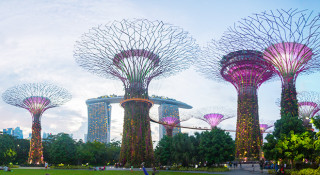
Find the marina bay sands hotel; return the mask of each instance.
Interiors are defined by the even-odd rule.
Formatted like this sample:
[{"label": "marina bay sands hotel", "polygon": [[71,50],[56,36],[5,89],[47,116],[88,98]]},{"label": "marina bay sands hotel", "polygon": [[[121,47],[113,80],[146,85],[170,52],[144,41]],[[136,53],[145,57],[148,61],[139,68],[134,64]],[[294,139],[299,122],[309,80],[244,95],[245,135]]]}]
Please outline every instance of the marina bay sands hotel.
[{"label": "marina bay sands hotel", "polygon": [[[110,143],[110,136],[111,114],[111,103],[119,103],[123,100],[123,96],[111,95],[109,96],[101,96],[97,98],[88,99],[86,102],[88,110],[88,131],[86,140],[90,142],[96,141],[106,143]],[[193,107],[188,104],[165,97],[156,96],[152,95],[154,96],[149,97],[150,100],[159,105],[158,109],[159,115],[159,120],[164,117],[171,116],[179,118],[179,108],[190,109]],[[161,125],[159,128],[159,140],[166,134],[165,128]],[[181,128],[175,128],[173,131],[173,135],[181,132]]]}]

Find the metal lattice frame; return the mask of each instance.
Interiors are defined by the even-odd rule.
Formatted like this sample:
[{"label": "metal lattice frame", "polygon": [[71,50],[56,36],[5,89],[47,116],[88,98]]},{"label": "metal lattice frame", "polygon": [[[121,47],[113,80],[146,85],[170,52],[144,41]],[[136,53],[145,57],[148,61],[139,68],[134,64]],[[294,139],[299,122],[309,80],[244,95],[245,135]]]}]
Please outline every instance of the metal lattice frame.
[{"label": "metal lattice frame", "polygon": [[223,121],[230,118],[231,118],[235,117],[230,115],[225,115],[217,113],[207,113],[209,114],[205,114],[200,116],[195,116],[195,118],[199,119],[203,121],[204,121],[210,125],[210,126],[212,130],[215,126],[216,127]]},{"label": "metal lattice frame", "polygon": [[174,74],[189,67],[195,58],[198,48],[193,38],[181,28],[158,21],[151,21],[144,19],[137,19],[135,20],[129,20],[115,21],[110,24],[100,26],[93,28],[87,33],[83,34],[81,40],[76,42],[74,54],[77,63],[82,67],[93,73],[109,79],[119,79],[123,82],[125,89],[124,99],[128,100],[121,104],[125,110],[123,133],[122,143],[120,155],[120,162],[122,165],[129,164],[139,167],[142,162],[146,162],[146,166],[150,166],[154,160],[150,126],[149,110],[151,106],[148,101],[138,101],[135,99],[148,99],[148,87],[151,80],[155,78],[166,77]]},{"label": "metal lattice frame", "polygon": [[319,53],[320,49],[320,18],[319,14],[315,14],[306,10],[288,9],[290,10],[278,10],[269,12],[265,11],[260,14],[255,14],[239,21],[225,33],[224,38],[232,41],[236,48],[250,48],[259,50],[264,52],[264,58],[274,67],[274,71],[278,74],[281,79],[282,83],[281,112],[281,116],[285,115],[298,116],[298,107],[296,97],[296,93],[295,84],[297,76],[302,73],[310,73],[315,71],[319,71],[320,67]]},{"label": "metal lattice frame", "polygon": [[182,122],[180,119],[173,117],[164,117],[160,119],[160,121],[165,128],[166,129],[166,133],[168,137],[172,137],[173,133],[173,128],[175,127]]},{"label": "metal lattice frame", "polygon": [[31,113],[32,117],[32,136],[30,142],[30,149],[29,154],[28,163],[33,164],[43,164],[43,156],[41,138],[41,117],[44,111],[48,110],[46,109],[57,107],[69,101],[72,97],[70,93],[66,89],[47,83],[30,83],[16,86],[8,89],[2,95],[2,99],[7,103],[14,106],[26,109]]},{"label": "metal lattice frame", "polygon": [[103,25],[93,28],[82,36],[81,40],[76,43],[74,55],[78,64],[91,72],[110,79],[118,78],[123,82],[126,89],[142,89],[146,91],[151,80],[154,78],[166,77],[174,74],[189,67],[193,61],[198,48],[193,38],[181,28],[158,21],[149,21],[145,19],[139,19],[135,20],[129,20],[115,21],[111,24]]},{"label": "metal lattice frame", "polygon": [[271,124],[260,124],[260,129],[261,135],[267,131],[265,130],[267,130],[275,125]]}]

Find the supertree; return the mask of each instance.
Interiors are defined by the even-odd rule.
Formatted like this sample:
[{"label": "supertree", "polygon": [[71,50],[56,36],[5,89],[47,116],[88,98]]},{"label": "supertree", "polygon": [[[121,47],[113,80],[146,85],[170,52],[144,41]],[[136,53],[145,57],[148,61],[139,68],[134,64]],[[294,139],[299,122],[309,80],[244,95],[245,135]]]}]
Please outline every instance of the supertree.
[{"label": "supertree", "polygon": [[[263,144],[263,135],[266,131],[267,130],[275,125],[273,124],[268,124],[264,123],[266,124],[260,124],[260,128],[261,138],[261,147]],[[260,158],[263,159],[264,159],[264,153],[262,149],[260,149]]]},{"label": "supertree", "polygon": [[299,116],[303,121],[303,125],[307,128],[311,130],[312,129],[312,125],[310,122],[310,121],[320,110],[319,99],[320,101],[320,96],[318,93],[314,92],[307,92],[306,91],[298,93],[298,102]]},{"label": "supertree", "polygon": [[210,125],[211,129],[215,128],[216,127],[223,121],[232,117],[233,116],[227,116],[227,117],[222,114],[214,113],[209,113],[211,114],[206,114],[200,119],[206,122]]},{"label": "supertree", "polygon": [[[212,129],[216,127],[223,121],[227,119],[232,118],[235,116],[230,113],[232,113],[230,110],[219,107],[220,108],[216,108],[208,107],[210,108],[205,108],[197,110],[192,116],[193,117],[197,119],[199,119],[209,124],[211,128]],[[216,113],[218,111],[223,111],[224,114]]]},{"label": "supertree", "polygon": [[7,103],[14,106],[26,109],[31,113],[32,117],[32,136],[30,142],[30,148],[28,162],[30,164],[43,164],[43,155],[41,137],[41,117],[44,112],[48,109],[60,106],[70,100],[72,96],[68,91],[64,89],[49,83],[31,83],[27,84],[24,84],[12,87],[5,91],[2,95],[2,99]]},{"label": "supertree", "polygon": [[160,123],[164,126],[166,130],[166,134],[168,137],[172,137],[173,133],[173,131],[174,127],[178,127],[179,124],[184,121],[189,120],[187,119],[179,119],[174,117],[168,116],[169,117],[164,117],[160,119],[159,123]]},{"label": "supertree", "polygon": [[149,110],[153,103],[148,98],[148,87],[150,82],[153,78],[157,78],[169,76],[187,68],[192,62],[198,49],[194,39],[186,32],[181,28],[166,24],[161,21],[149,21],[145,19],[137,19],[135,20],[129,20],[115,21],[108,25],[103,25],[93,28],[87,33],[83,34],[82,39],[76,43],[75,48],[74,55],[78,64],[93,73],[108,78],[118,78],[123,82],[125,91],[124,100],[120,103],[124,108],[124,118],[122,144],[120,155],[120,162],[122,165],[129,164],[139,166],[143,162],[150,166],[154,159],[152,142],[151,138]]},{"label": "supertree", "polygon": [[[267,130],[275,125],[273,124],[267,124],[266,123],[258,125],[260,126],[261,139],[263,140],[263,135],[266,131]],[[264,141],[260,142],[263,143],[263,142]]]},{"label": "supertree", "polygon": [[226,37],[222,37],[219,41],[212,40],[203,50],[200,55],[200,60],[198,66],[198,70],[211,79],[227,81],[233,84],[238,93],[237,123],[236,134],[236,152],[235,154],[237,159],[258,159],[259,155],[260,143],[259,116],[258,115],[258,103],[257,90],[262,83],[272,78],[274,74],[271,65],[266,62],[263,58],[262,53],[254,50],[247,50],[244,48],[236,48],[232,41]]},{"label": "supertree", "polygon": [[273,65],[273,70],[278,74],[281,79],[282,84],[281,103],[281,116],[298,116],[298,108],[295,83],[297,78],[300,73],[310,73],[319,70],[320,66],[319,62],[320,30],[320,18],[319,14],[314,14],[305,10],[290,9],[288,10],[279,10],[267,12],[266,11],[241,20],[229,29],[225,37],[226,37],[239,45],[237,47],[253,48],[263,52],[264,57],[269,63]]}]

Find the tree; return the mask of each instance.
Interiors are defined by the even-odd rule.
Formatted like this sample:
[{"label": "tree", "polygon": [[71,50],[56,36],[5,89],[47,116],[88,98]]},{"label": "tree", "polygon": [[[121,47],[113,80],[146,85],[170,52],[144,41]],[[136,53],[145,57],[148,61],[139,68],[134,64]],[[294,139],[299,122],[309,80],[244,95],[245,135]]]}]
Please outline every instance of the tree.
[{"label": "tree", "polygon": [[290,136],[292,131],[296,134],[303,133],[307,130],[306,129],[303,125],[303,121],[297,116],[285,115],[283,115],[280,119],[276,121],[274,126],[274,130],[273,134],[276,139],[279,139],[281,136],[283,134],[287,136]]},{"label": "tree", "polygon": [[15,138],[14,140],[16,148],[15,146],[15,148],[17,155],[16,160],[15,158],[15,163],[21,164],[23,163],[27,163],[28,155],[30,148],[30,141],[25,139],[19,139]]},{"label": "tree", "polygon": [[69,164],[75,164],[77,159],[77,155],[75,142],[68,134],[62,133],[60,133],[56,136],[58,137],[54,140],[49,148],[51,149],[49,151],[51,163],[58,164],[58,163]]},{"label": "tree", "polygon": [[173,138],[165,135],[159,142],[155,150],[155,155],[156,161],[162,164],[163,165],[171,165],[172,161],[172,142]]},{"label": "tree", "polygon": [[313,140],[309,132],[305,132],[301,134],[295,134],[294,131],[291,131],[289,136],[283,135],[276,145],[275,148],[279,153],[283,155],[283,159],[291,160],[290,161],[291,167],[295,166],[294,165],[294,161],[302,161],[303,158],[310,158],[312,154],[313,148],[314,150],[313,144]]},{"label": "tree", "polygon": [[174,136],[172,142],[172,153],[173,159],[177,164],[181,163],[183,167],[184,166],[188,166],[192,159],[192,153],[194,148],[188,135],[189,134],[183,134],[179,133]]},{"label": "tree", "polygon": [[315,127],[316,129],[320,130],[320,115],[316,115],[318,116],[314,116],[311,120],[311,121]]},{"label": "tree", "polygon": [[112,140],[112,142],[108,143],[107,146],[107,162],[112,163],[112,164],[119,161],[120,152],[121,148],[121,142],[119,141]]},{"label": "tree", "polygon": [[0,135],[0,165],[5,164],[5,165],[9,163],[14,161],[16,157],[15,146],[14,141],[14,137],[10,135],[4,134],[5,135]]},{"label": "tree", "polygon": [[201,136],[200,146],[199,152],[202,157],[208,162],[208,165],[217,164],[224,163],[222,162],[230,161],[234,160],[234,154],[235,144],[230,135],[224,131],[218,128],[214,128],[209,132],[207,131],[202,133]]}]

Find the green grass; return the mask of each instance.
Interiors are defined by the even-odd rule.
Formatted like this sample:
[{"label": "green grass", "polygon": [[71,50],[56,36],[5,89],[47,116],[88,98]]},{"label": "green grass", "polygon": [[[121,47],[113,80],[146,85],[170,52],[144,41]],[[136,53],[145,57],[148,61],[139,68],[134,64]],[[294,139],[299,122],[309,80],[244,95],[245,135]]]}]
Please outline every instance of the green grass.
[{"label": "green grass", "polygon": [[[112,170],[102,171],[79,170],[52,170],[32,169],[13,169],[13,172],[5,172],[1,170],[0,173],[2,175],[44,175],[47,173],[51,175],[144,175],[143,171],[132,171],[134,172],[126,171],[122,171],[120,170],[116,171]],[[193,173],[173,172],[169,172],[161,171],[158,175],[205,175],[202,173]],[[149,172],[147,172],[151,175],[153,173]]]}]

